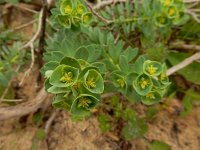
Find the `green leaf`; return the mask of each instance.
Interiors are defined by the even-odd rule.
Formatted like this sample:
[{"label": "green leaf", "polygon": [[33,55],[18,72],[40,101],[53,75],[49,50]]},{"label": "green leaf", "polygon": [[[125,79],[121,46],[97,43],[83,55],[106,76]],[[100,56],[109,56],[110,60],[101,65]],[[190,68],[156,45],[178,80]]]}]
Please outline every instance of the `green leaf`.
[{"label": "green leaf", "polygon": [[46,138],[46,134],[44,130],[45,129],[38,129],[35,135],[35,138],[39,140],[44,140]]},{"label": "green leaf", "polygon": [[100,58],[100,57],[102,53],[102,47],[99,45],[93,44],[89,44],[91,45],[86,46],[87,50],[88,50],[89,54],[88,62],[93,62]]},{"label": "green leaf", "polygon": [[146,75],[151,76],[156,76],[160,75],[163,70],[162,71],[162,67],[161,63],[154,61],[146,60],[143,65],[143,71]]},{"label": "green leaf", "polygon": [[129,47],[124,51],[123,51],[122,55],[124,55],[128,61],[129,62],[135,58],[138,54],[138,48],[135,48]]},{"label": "green leaf", "polygon": [[[69,95],[69,93],[64,93],[66,94],[59,94],[55,96],[52,103],[53,107],[57,108],[61,108],[66,110],[70,110],[70,108],[72,104],[72,99]],[[69,98],[66,98],[67,97]]]},{"label": "green leaf", "polygon": [[61,52],[57,51],[51,51],[53,52],[48,52],[44,54],[44,58],[45,62],[55,61],[53,62],[57,61],[55,62],[60,62],[60,61],[64,56],[65,55]]},{"label": "green leaf", "polygon": [[123,49],[123,44],[121,40],[120,42],[118,42],[115,46],[114,44],[110,44],[109,47],[108,52],[111,58],[113,59],[114,63],[117,63],[119,59],[119,57],[121,53],[121,52]]},{"label": "green leaf", "polygon": [[89,57],[89,53],[86,47],[84,46],[80,47],[76,50],[75,58],[80,59],[86,60],[87,61]]},{"label": "green leaf", "polygon": [[123,55],[120,55],[119,60],[119,64],[121,71],[128,73],[129,71],[129,65],[127,57]]},{"label": "green leaf", "polygon": [[148,131],[148,127],[144,120],[145,119],[136,118],[132,118],[132,119],[128,121],[128,122],[125,126],[122,131],[123,135],[126,138],[124,139],[130,140],[141,137]]},{"label": "green leaf", "polygon": [[107,71],[105,64],[100,62],[94,62],[96,63],[92,63],[91,65],[98,68],[98,69],[101,74],[105,74]]},{"label": "green leaf", "polygon": [[61,0],[60,3],[60,12],[64,15],[70,15],[72,13],[73,9],[73,4],[71,0]]},{"label": "green leaf", "polygon": [[122,73],[123,72],[118,71],[114,71],[111,76],[112,77],[112,81],[115,87],[117,87],[120,92],[126,92],[127,85],[126,80],[126,79]]},{"label": "green leaf", "polygon": [[154,141],[151,145],[150,150],[171,150],[171,147],[167,144],[161,141]]},{"label": "green leaf", "polygon": [[146,57],[147,56],[142,55],[140,56],[139,56],[134,64],[134,65],[133,69],[134,67],[133,72],[134,72],[138,74],[142,74],[143,72],[143,63],[147,60]]},{"label": "green leaf", "polygon": [[150,92],[145,95],[147,96],[143,96],[142,101],[143,104],[147,105],[151,105],[157,103],[161,100],[161,96],[158,92],[154,91],[152,92]]},{"label": "green leaf", "polygon": [[69,57],[64,57],[60,62],[60,64],[62,64],[72,67],[76,68],[80,70],[81,68],[79,63],[75,58]]},{"label": "green leaf", "polygon": [[137,93],[143,96],[144,96],[151,91],[151,90],[153,86],[152,79],[148,76],[144,74],[140,74],[142,75],[139,75],[135,81],[133,81],[133,86]]},{"label": "green leaf", "polygon": [[69,20],[69,16],[67,15],[59,15],[57,16],[59,24],[66,28],[71,28],[71,23],[72,25],[70,18]]},{"label": "green leaf", "polygon": [[109,116],[106,114],[102,114],[104,115],[99,115],[98,118],[99,126],[102,132],[105,132],[103,133],[110,131],[111,130],[111,126],[109,122]]},{"label": "green leaf", "polygon": [[91,22],[92,18],[92,13],[91,12],[87,12],[83,14],[81,18],[82,23],[84,26],[88,26]]},{"label": "green leaf", "polygon": [[[199,79],[200,71],[200,63],[198,62],[193,62],[193,63],[189,65],[178,71],[179,75],[180,74],[189,81],[193,82],[195,84],[200,84],[200,77]],[[169,60],[169,61],[173,66],[181,62],[185,59],[190,56],[189,54],[178,52],[173,52],[169,53],[169,55],[167,59]]]},{"label": "green leaf", "polygon": [[84,85],[90,92],[95,93],[103,93],[104,89],[104,81],[100,73],[93,69],[89,70],[85,73],[83,80],[84,78]]},{"label": "green leaf", "polygon": [[50,70],[54,70],[59,64],[60,63],[55,61],[51,61],[47,63],[42,67],[42,69],[40,71],[42,75],[44,75],[46,71]]},{"label": "green leaf", "polygon": [[87,94],[81,94],[80,96],[75,99],[71,107],[70,113],[71,111],[72,115],[82,116],[87,115],[90,111],[92,109],[96,106],[99,100],[92,96]]},{"label": "green leaf", "polygon": [[[59,65],[54,71],[51,76],[49,81],[51,85],[53,85],[57,87],[67,87],[71,86],[76,82],[78,78],[79,70],[76,68],[65,65]],[[68,77],[65,76],[69,76],[68,74],[70,73],[71,78],[70,76],[71,81],[67,81],[67,79],[65,83],[64,79]]]}]

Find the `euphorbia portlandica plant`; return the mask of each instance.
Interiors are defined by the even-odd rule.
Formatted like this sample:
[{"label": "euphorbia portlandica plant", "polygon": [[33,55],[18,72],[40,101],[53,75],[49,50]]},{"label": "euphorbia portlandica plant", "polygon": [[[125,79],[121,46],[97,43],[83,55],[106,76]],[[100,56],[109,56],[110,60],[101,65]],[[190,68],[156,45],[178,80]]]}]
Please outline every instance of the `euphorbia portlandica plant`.
[{"label": "euphorbia portlandica plant", "polygon": [[90,22],[92,17],[92,14],[89,12],[87,10],[85,6],[85,5],[82,4],[82,2],[75,0],[60,0],[58,4],[59,10],[58,8],[54,9],[53,9],[52,13],[54,14],[55,21],[56,21],[62,26],[65,28],[78,27],[80,26],[80,24],[87,26]]},{"label": "euphorbia portlandica plant", "polygon": [[[55,95],[54,99],[52,103],[54,107],[62,108],[70,111],[73,116],[83,117],[91,112],[101,101],[101,94],[108,92],[120,92],[128,101],[141,102],[146,105],[151,105],[160,102],[165,93],[167,88],[170,83],[166,74],[166,65],[164,64],[150,59],[147,55],[143,54],[138,57],[138,50],[139,49],[125,46],[125,42],[120,40],[116,42],[112,33],[106,33],[98,28],[85,27],[90,23],[92,16],[83,3],[77,0],[73,1],[69,0],[60,0],[56,8],[52,10],[55,21],[63,27],[57,32],[55,37],[47,41],[47,51],[44,56],[45,64],[41,71],[46,78],[45,85],[46,91]],[[175,1],[160,1],[164,8],[163,12],[167,18],[156,18],[164,25],[168,18],[173,19],[176,17],[179,9],[172,3]],[[77,30],[73,30],[75,26]]]}]

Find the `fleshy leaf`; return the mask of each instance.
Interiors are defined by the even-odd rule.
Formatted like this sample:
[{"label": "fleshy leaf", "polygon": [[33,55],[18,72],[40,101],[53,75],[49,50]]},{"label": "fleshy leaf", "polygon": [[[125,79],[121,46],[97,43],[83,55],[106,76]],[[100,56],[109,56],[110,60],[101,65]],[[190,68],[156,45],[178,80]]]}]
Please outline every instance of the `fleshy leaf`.
[{"label": "fleshy leaf", "polygon": [[133,86],[138,94],[145,96],[146,94],[150,92],[153,86],[152,79],[147,75],[143,74],[139,76],[138,76],[136,80],[134,81],[133,82]]},{"label": "fleshy leaf", "polygon": [[95,93],[103,93],[104,89],[104,81],[100,73],[93,69],[89,70],[88,70],[84,76],[84,85],[90,92]]},{"label": "fleshy leaf", "polygon": [[82,22],[83,25],[88,26],[90,23],[92,19],[92,13],[88,12],[87,12],[83,14],[81,18]]},{"label": "fleshy leaf", "polygon": [[59,21],[60,25],[64,26],[66,28],[71,28],[71,21],[69,16],[67,15],[58,15],[57,17],[58,19],[58,23]]},{"label": "fleshy leaf", "polygon": [[54,71],[51,76],[50,79],[50,84],[51,84],[57,87],[67,87],[73,85],[77,80],[79,72],[80,71],[76,68],[65,65],[59,65]]},{"label": "fleshy leaf", "polygon": [[143,96],[142,101],[143,104],[147,105],[151,105],[157,103],[161,100],[161,96],[158,92],[154,91],[153,92],[149,92],[146,96]]},{"label": "fleshy leaf", "polygon": [[148,60],[144,62],[143,67],[143,72],[148,75],[151,76],[156,76],[160,75],[162,71],[162,67],[161,63],[154,61],[152,61]]},{"label": "fleshy leaf", "polygon": [[63,58],[60,62],[60,64],[62,64],[70,66],[76,68],[80,70],[81,68],[79,63],[75,58],[69,57],[67,57],[67,56]]},{"label": "fleshy leaf", "polygon": [[80,96],[75,99],[71,107],[71,111],[72,115],[76,115],[81,116],[87,115],[90,111],[92,109],[97,105],[98,101],[99,100],[94,97],[90,95],[86,94],[81,94]]}]

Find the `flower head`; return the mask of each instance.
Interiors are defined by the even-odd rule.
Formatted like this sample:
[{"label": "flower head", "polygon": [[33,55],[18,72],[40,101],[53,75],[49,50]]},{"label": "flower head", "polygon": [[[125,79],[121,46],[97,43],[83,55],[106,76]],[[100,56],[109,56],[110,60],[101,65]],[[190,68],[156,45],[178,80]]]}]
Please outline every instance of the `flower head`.
[{"label": "flower head", "polygon": [[117,79],[117,81],[120,87],[123,88],[125,85],[125,81],[122,79]]},{"label": "flower head", "polygon": [[91,100],[86,97],[84,97],[80,99],[77,106],[79,109],[81,107],[86,109],[90,107],[88,106],[93,102]]},{"label": "flower head", "polygon": [[77,8],[77,10],[76,10],[78,14],[82,14],[84,11],[84,7],[82,5],[78,5]]},{"label": "flower head", "polygon": [[154,93],[151,92],[147,94],[146,97],[147,98],[151,99],[155,99],[156,98],[154,94]]},{"label": "flower head", "polygon": [[66,5],[64,9],[64,12],[67,14],[71,14],[72,12],[72,7],[70,5]]},{"label": "flower head", "polygon": [[90,88],[91,90],[91,88],[95,88],[96,87],[94,77],[89,77],[86,82],[86,83],[89,89]]},{"label": "flower head", "polygon": [[149,85],[150,81],[149,80],[144,78],[143,76],[139,81],[140,82],[138,82],[141,88],[144,89]]},{"label": "flower head", "polygon": [[73,78],[72,80],[73,76],[73,73],[72,72],[68,72],[64,74],[64,75],[60,80],[60,81],[68,84],[73,82]]},{"label": "flower head", "polygon": [[149,65],[151,66],[148,66],[146,70],[147,70],[147,71],[150,75],[154,75],[158,69],[159,68],[152,66],[154,65]]}]

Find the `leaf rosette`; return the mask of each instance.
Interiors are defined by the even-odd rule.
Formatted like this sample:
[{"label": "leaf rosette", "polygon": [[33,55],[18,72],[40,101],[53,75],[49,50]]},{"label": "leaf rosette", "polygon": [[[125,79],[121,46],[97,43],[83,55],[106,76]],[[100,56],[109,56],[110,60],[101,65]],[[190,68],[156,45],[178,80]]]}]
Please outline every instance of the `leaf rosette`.
[{"label": "leaf rosette", "polygon": [[153,86],[152,79],[150,78],[151,77],[145,74],[141,74],[143,75],[139,75],[136,79],[137,80],[133,81],[133,86],[138,94],[144,96],[151,91],[151,90]]},{"label": "leaf rosette", "polygon": [[155,24],[159,27],[165,27],[169,24],[169,20],[167,16],[165,14],[161,14],[163,15],[160,15],[156,17],[155,18]]},{"label": "leaf rosette", "polygon": [[60,65],[55,69],[50,77],[50,81],[49,79],[50,84],[55,86],[58,87],[67,87],[71,86],[76,83],[77,79],[78,79],[79,71],[78,69],[73,67],[62,64],[63,65]]},{"label": "leaf rosette", "polygon": [[120,89],[121,90],[123,91],[121,92],[125,92],[127,88],[127,84],[126,79],[122,74],[119,74],[121,73],[116,71],[112,73],[112,79],[114,86]]},{"label": "leaf rosette", "polygon": [[73,9],[73,4],[71,0],[61,0],[60,3],[60,11],[62,15],[70,15],[72,13],[74,8]]},{"label": "leaf rosette", "polygon": [[88,12],[84,13],[83,12],[81,19],[82,23],[84,26],[88,26],[90,24],[92,17],[92,13]]},{"label": "leaf rosette", "polygon": [[173,19],[171,18],[176,18],[177,14],[178,16],[179,14],[178,10],[176,6],[172,5],[173,6],[169,6],[166,11],[168,18]]},{"label": "leaf rosette", "polygon": [[95,94],[102,93],[103,93],[104,89],[104,83],[103,79],[101,75],[97,70],[93,69],[89,70],[88,70],[83,77],[83,84],[86,89],[92,93],[97,93]]},{"label": "leaf rosette", "polygon": [[90,112],[91,108],[92,109],[98,104],[99,100],[93,96],[91,95],[86,94],[82,94],[76,98],[73,103],[71,107],[71,113],[74,115],[82,116]]},{"label": "leaf rosette", "polygon": [[161,96],[158,92],[154,91],[152,91],[146,94],[146,95],[142,97],[142,103],[146,105],[151,105],[157,103],[161,100]]},{"label": "leaf rosette", "polygon": [[160,75],[162,71],[162,67],[161,63],[154,61],[153,61],[148,60],[144,62],[143,67],[143,71],[146,75],[154,77],[155,76],[156,76]]},{"label": "leaf rosette", "polygon": [[160,1],[163,5],[164,6],[169,6],[173,4],[174,2],[174,0],[160,0]]}]

